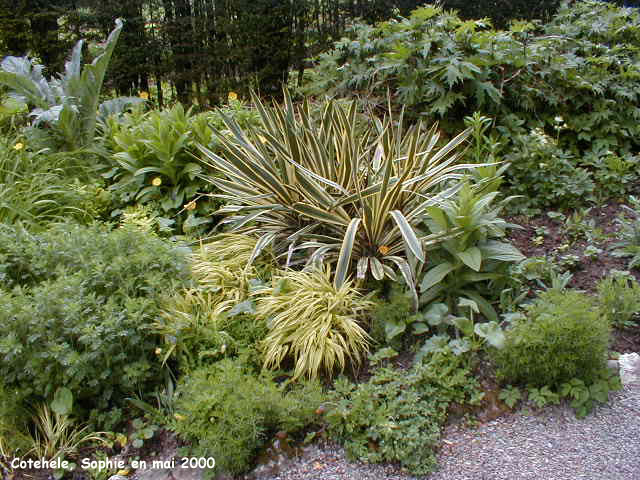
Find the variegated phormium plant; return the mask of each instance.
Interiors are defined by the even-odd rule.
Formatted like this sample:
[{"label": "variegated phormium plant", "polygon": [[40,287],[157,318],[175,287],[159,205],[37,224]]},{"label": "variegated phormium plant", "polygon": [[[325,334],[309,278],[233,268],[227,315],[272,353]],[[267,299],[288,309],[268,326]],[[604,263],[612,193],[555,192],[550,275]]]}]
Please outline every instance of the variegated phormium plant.
[{"label": "variegated phormium plant", "polygon": [[405,129],[402,116],[396,120],[390,115],[381,120],[372,117],[364,126],[358,126],[356,103],[344,107],[332,101],[325,101],[320,114],[315,113],[308,101],[295,108],[286,91],[284,106],[265,107],[256,96],[254,101],[261,115],[260,130],[242,130],[230,119],[226,120],[233,137],[220,139],[224,148],[220,155],[200,146],[206,162],[219,174],[208,179],[222,191],[227,204],[218,213],[233,214],[224,221],[231,224],[231,231],[259,235],[253,259],[265,245],[272,244],[275,253],[287,263],[325,261],[335,264],[334,286],[339,289],[354,267],[360,280],[370,272],[375,279],[395,278],[397,268],[415,293],[415,279],[411,265],[416,261],[425,261],[425,249],[452,234],[423,235],[416,228],[426,208],[455,193],[466,170],[481,166],[458,163],[461,153],[457,149],[470,134],[466,131],[439,147],[439,133],[435,125],[426,131],[420,123]]}]

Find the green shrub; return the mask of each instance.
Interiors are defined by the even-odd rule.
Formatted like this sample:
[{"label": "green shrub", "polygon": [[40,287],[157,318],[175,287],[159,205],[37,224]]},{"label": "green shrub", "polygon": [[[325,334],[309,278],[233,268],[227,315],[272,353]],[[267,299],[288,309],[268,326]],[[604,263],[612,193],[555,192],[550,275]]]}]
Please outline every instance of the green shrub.
[{"label": "green shrub", "polygon": [[612,325],[618,327],[631,327],[636,325],[634,319],[640,311],[640,286],[636,280],[631,276],[627,277],[619,275],[611,275],[598,283],[598,298],[603,314],[606,315]]},{"label": "green shrub", "polygon": [[458,312],[458,298],[463,297],[473,300],[487,319],[495,322],[499,316],[490,302],[497,300],[497,293],[501,290],[495,286],[505,282],[509,266],[525,259],[518,249],[505,239],[507,229],[514,227],[499,216],[505,205],[511,199],[495,202],[499,192],[483,192],[482,183],[474,185],[465,183],[455,197],[443,200],[436,206],[426,207],[427,216],[424,221],[429,231],[435,235],[458,231],[459,235],[447,239],[430,252],[420,286],[421,295],[420,300],[421,304],[427,304],[434,301],[445,301],[450,313]]},{"label": "green shrub", "polygon": [[23,230],[0,227],[0,322],[8,333],[0,342],[0,373],[7,387],[19,390],[30,403],[48,402],[57,388],[65,386],[71,390],[78,407],[77,412],[82,418],[89,412],[124,404],[125,397],[137,391],[150,391],[155,382],[161,379],[160,362],[153,357],[159,342],[149,329],[158,314],[160,297],[176,285],[186,282],[189,273],[183,254],[174,246],[158,238],[134,230],[120,229],[112,231],[100,226],[84,227],[62,223],[41,234],[32,235]]},{"label": "green shrub", "polygon": [[[465,117],[477,112],[493,117],[500,136],[501,152],[512,164],[505,182],[514,188],[513,192],[529,195],[516,206],[531,209],[589,201],[598,196],[619,196],[628,192],[639,174],[637,153],[640,139],[638,99],[640,95],[637,45],[640,41],[640,15],[636,10],[619,8],[605,2],[582,1],[566,4],[546,25],[515,21],[507,30],[495,30],[484,20],[463,20],[454,13],[432,6],[415,9],[408,18],[383,22],[375,26],[356,25],[350,35],[335,43],[334,49],[320,56],[306,91],[313,94],[323,94],[327,91],[338,96],[366,96],[370,102],[384,105],[388,90],[392,91],[391,100],[397,108],[407,107],[407,113],[415,118],[441,117],[440,127],[452,135],[461,127]],[[540,144],[540,138],[554,141]]]},{"label": "green shrub", "polygon": [[428,361],[414,365],[411,370],[405,372],[389,368],[378,369],[367,383],[355,385],[342,378],[337,381],[330,405],[335,405],[327,413],[330,433],[343,443],[349,455],[358,460],[369,462],[398,462],[412,473],[422,475],[431,472],[436,464],[435,453],[442,428],[447,417],[447,409],[451,403],[477,404],[482,397],[478,384],[465,364],[464,356],[454,356],[451,352],[433,354]]},{"label": "green shrub", "polygon": [[323,400],[321,388],[317,382],[294,386],[287,393],[283,386],[278,386],[269,374],[254,376],[241,361],[226,359],[215,364],[196,370],[182,380],[178,388],[179,398],[176,407],[180,419],[173,422],[172,429],[190,443],[189,455],[202,456],[213,456],[216,460],[216,468],[232,474],[242,473],[251,467],[254,456],[273,434],[282,429],[292,435],[315,421],[315,411]]},{"label": "green shrub", "polygon": [[608,317],[600,313],[594,300],[580,292],[570,291],[549,290],[541,295],[530,308],[526,317],[516,322],[506,333],[506,340],[503,348],[492,352],[493,359],[497,367],[498,377],[507,383],[528,385],[536,387],[548,386],[554,388],[575,378],[590,384],[598,379],[605,365],[609,341],[610,326]]},{"label": "green shrub", "polygon": [[110,170],[104,174],[111,184],[110,189],[122,207],[137,204],[153,207],[164,225],[175,227],[179,231],[192,233],[213,222],[209,213],[222,203],[209,195],[217,190],[201,178],[206,168],[195,157],[197,143],[219,152],[221,145],[219,137],[232,135],[222,121],[225,115],[247,129],[257,125],[257,112],[234,100],[230,105],[218,111],[194,115],[191,109],[185,110],[181,104],[162,110],[153,110],[145,113],[139,109],[125,115],[108,117],[102,126],[103,155]]}]

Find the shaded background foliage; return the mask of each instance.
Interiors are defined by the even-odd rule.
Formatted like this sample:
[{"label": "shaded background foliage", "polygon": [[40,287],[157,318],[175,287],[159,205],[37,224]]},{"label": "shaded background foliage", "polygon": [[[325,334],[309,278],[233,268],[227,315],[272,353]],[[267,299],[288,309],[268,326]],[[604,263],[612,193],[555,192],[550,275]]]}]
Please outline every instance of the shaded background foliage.
[{"label": "shaded background foliage", "polygon": [[[54,72],[61,70],[65,52],[81,37],[103,39],[112,27],[114,18],[121,17],[127,21],[110,69],[110,85],[120,96],[148,90],[160,105],[176,100],[186,103],[195,102],[203,106],[218,103],[231,90],[244,94],[251,88],[258,88],[263,95],[278,95],[282,81],[301,79],[308,58],[330,47],[357,18],[372,23],[398,15],[406,15],[413,9],[427,2],[416,0],[131,0],[124,2],[117,0],[0,0],[0,55],[35,55]],[[461,18],[491,17],[495,27],[503,27],[513,18],[548,19],[560,5],[560,0],[542,0],[533,4],[527,0],[482,0],[474,2],[463,0],[443,0],[443,7],[459,10]]]}]

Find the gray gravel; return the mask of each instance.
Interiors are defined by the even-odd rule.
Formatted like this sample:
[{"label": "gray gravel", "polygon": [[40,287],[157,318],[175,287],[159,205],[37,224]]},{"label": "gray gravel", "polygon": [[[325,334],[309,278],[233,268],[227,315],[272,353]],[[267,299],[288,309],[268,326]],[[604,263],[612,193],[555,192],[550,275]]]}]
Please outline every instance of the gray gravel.
[{"label": "gray gravel", "polygon": [[[546,480],[640,480],[640,385],[629,386],[611,395],[609,404],[600,406],[585,419],[579,421],[568,406],[550,407],[538,412],[521,412],[500,418],[473,429],[451,427],[444,433],[439,458],[440,470],[429,476],[427,480],[516,480],[523,479]],[[328,480],[339,479],[370,480],[377,479],[404,480],[413,478],[392,465],[370,465],[346,461],[343,450],[333,445],[309,447],[302,456],[282,469],[278,475],[269,477],[274,480]]]}]

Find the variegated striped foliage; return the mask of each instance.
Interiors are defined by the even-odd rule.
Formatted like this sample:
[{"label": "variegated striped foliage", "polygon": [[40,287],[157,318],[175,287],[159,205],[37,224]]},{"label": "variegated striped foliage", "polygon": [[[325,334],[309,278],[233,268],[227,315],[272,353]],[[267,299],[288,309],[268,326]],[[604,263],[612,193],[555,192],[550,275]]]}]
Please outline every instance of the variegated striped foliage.
[{"label": "variegated striped foliage", "polygon": [[312,262],[319,260],[335,264],[334,284],[338,289],[354,271],[361,280],[370,274],[378,280],[386,276],[394,278],[398,269],[409,286],[415,291],[415,278],[410,263],[425,261],[425,249],[451,234],[424,235],[416,229],[428,207],[455,193],[465,172],[486,164],[461,164],[461,147],[470,132],[465,130],[443,146],[436,125],[426,130],[421,123],[405,128],[402,114],[396,119],[389,115],[382,119],[372,117],[363,128],[356,128],[358,116],[356,103],[346,107],[327,100],[318,115],[307,101],[295,107],[286,91],[284,104],[267,107],[255,96],[254,100],[261,117],[261,128],[256,130],[242,130],[230,119],[225,120],[233,134],[232,138],[219,137],[225,148],[220,156],[200,145],[204,159],[217,174],[207,178],[224,193],[219,196],[228,202],[218,213],[230,214],[225,221],[231,224],[231,231],[259,236],[253,258],[269,243],[286,265],[301,261]]}]

